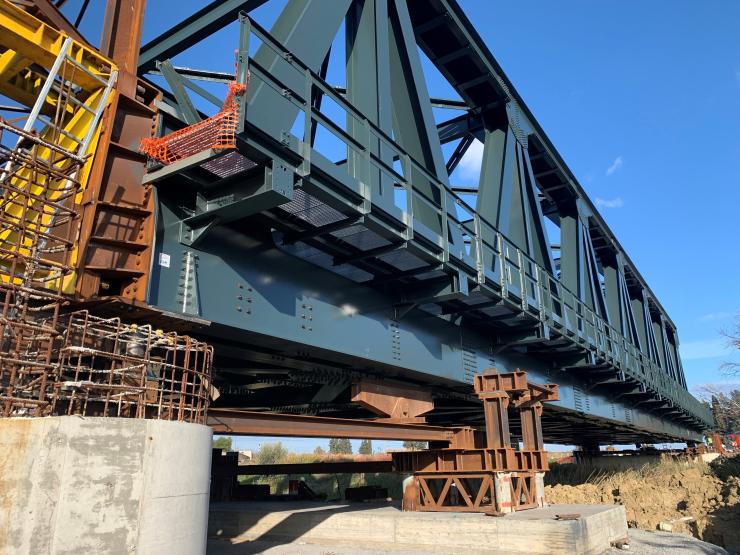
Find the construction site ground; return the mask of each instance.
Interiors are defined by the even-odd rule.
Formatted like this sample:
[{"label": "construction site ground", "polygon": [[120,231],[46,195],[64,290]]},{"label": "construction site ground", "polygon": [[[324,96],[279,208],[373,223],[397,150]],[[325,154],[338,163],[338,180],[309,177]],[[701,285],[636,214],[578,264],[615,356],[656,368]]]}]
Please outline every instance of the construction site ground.
[{"label": "construction site ground", "polygon": [[639,468],[603,470],[598,465],[580,464],[553,465],[546,478],[546,497],[550,503],[587,503],[620,504],[625,507],[629,527],[652,532],[661,530],[691,536],[725,548],[731,552],[740,552],[740,456],[719,458],[709,463],[665,462],[643,466]]},{"label": "construction site ground", "polygon": [[[351,503],[270,501],[218,503],[211,504],[209,522],[210,553],[228,553],[232,545],[254,550],[256,545],[273,542],[277,545],[289,546],[285,552],[296,552],[298,543],[329,547],[323,553],[356,553],[358,548],[376,552],[398,552],[477,555],[496,553],[557,555],[598,554],[608,550],[611,544],[626,539],[627,527],[623,506],[615,506],[571,504],[519,511],[498,517],[468,512],[402,512],[398,503],[379,501],[368,503]],[[574,515],[570,520],[558,516]]]},{"label": "construction site ground", "polygon": [[[259,554],[270,555],[428,555],[429,551],[393,550],[395,551],[363,549],[359,547],[352,548],[323,545],[292,543],[288,545],[264,541],[237,543],[216,539],[210,539],[207,548],[207,555],[255,555]],[[661,532],[651,532],[633,529],[629,531],[629,550],[610,548],[604,555],[622,555],[626,554],[641,555],[724,555],[729,553],[722,548],[685,535]]]}]

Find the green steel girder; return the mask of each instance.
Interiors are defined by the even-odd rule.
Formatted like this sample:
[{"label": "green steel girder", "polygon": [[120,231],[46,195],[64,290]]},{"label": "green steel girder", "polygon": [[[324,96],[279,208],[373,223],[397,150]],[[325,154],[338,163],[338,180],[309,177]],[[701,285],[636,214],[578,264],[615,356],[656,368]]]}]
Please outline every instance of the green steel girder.
[{"label": "green steel girder", "polygon": [[[289,1],[269,33],[243,15],[239,70],[243,81],[248,66],[252,75],[239,151],[259,165],[285,164],[290,187],[271,187],[267,173],[256,187],[235,179],[196,192],[193,213],[178,222],[186,230],[179,242],[206,251],[216,247],[209,234],[236,221],[248,233],[250,216],[266,217],[282,234],[282,249],[342,276],[359,275],[368,288],[385,292],[396,321],[417,322],[421,311],[460,328],[492,329],[499,342],[489,347],[498,354],[503,348],[531,356],[576,357],[560,366],[599,376],[598,385],[615,388],[615,394],[647,396],[657,406],[672,403],[670,418],[706,418],[686,389],[675,327],[456,3],[450,0],[344,0],[334,4],[316,0]],[[177,70],[167,60],[202,38],[201,34],[183,36],[196,25],[213,30],[238,17],[238,7],[249,11],[263,2],[216,2],[142,49],[142,72],[150,71],[158,61],[186,124],[200,115],[190,108],[185,88],[199,92],[187,77],[226,80],[226,76],[202,70]],[[475,137],[485,143],[479,186],[469,190],[450,186],[449,177]],[[445,103],[429,98],[417,44],[464,100]],[[327,85],[325,76],[333,40],[344,20],[346,35],[346,90]],[[316,145],[317,127],[322,126],[346,145],[347,159],[333,162]],[[561,229],[559,279],[543,218],[548,217]],[[468,110],[460,116],[438,124],[434,119],[433,105]],[[324,114],[321,101],[328,97],[345,112],[340,121]],[[255,32],[262,44],[253,59],[248,58],[248,37]],[[477,193],[476,209],[465,204],[454,192]],[[460,141],[446,164],[440,145]],[[393,266],[393,261],[405,257],[418,267]],[[295,136],[296,117],[303,117],[303,135]],[[642,391],[622,391],[639,381]],[[291,200],[294,186],[301,196],[298,203]]]},{"label": "green steel girder", "polygon": [[268,0],[215,0],[211,3],[141,47],[139,58],[139,73],[146,73],[156,67],[156,62],[170,59],[235,21],[236,21],[240,12],[250,12],[263,4]]}]

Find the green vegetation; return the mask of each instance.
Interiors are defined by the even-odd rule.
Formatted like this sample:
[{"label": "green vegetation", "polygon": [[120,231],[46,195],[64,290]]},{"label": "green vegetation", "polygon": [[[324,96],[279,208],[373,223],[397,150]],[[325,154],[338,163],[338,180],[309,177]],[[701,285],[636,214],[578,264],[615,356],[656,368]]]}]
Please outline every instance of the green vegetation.
[{"label": "green vegetation", "polygon": [[423,450],[427,448],[427,442],[417,441],[403,441],[403,449],[413,451]]},{"label": "green vegetation", "polygon": [[358,450],[358,453],[362,455],[371,455],[373,452],[372,444],[371,440],[364,439],[361,443]]},{"label": "green vegetation", "polygon": [[570,485],[591,484],[600,486],[611,480],[617,482],[633,479],[638,480],[644,480],[667,474],[680,472],[689,467],[699,469],[702,474],[714,473],[712,467],[702,462],[690,463],[684,461],[664,459],[654,463],[647,463],[637,468],[630,468],[626,465],[631,462],[630,457],[623,457],[625,465],[607,469],[587,462],[577,463],[550,463],[550,469],[545,475],[545,485]]},{"label": "green vegetation", "polygon": [[329,442],[329,452],[332,454],[352,454],[352,448],[351,443],[349,439],[342,439],[332,438]]},{"label": "green vegetation", "polygon": [[213,443],[213,449],[220,449],[224,451],[232,451],[232,437],[221,436],[221,437],[214,438]]},{"label": "green vegetation", "polygon": [[[240,476],[240,482],[247,484],[270,484],[272,494],[283,494],[288,492],[288,481],[293,480],[303,480],[314,491],[319,494],[325,494],[329,500],[339,500],[344,498],[344,490],[348,487],[355,487],[365,485],[375,485],[387,488],[390,496],[396,499],[400,499],[402,495],[402,484],[403,476],[396,474],[377,473],[373,474],[304,474],[273,476]],[[352,459],[348,457],[326,455],[323,451],[316,450],[312,453],[297,454],[288,452],[286,448],[280,443],[268,443],[262,445],[255,458],[256,464],[275,464],[279,463],[290,464],[319,462],[329,460],[339,461]],[[335,449],[347,449],[346,445],[335,445]],[[351,454],[351,445],[348,450]]]},{"label": "green vegetation", "polygon": [[283,446],[281,442],[275,443],[267,443],[262,445],[255,458],[255,463],[262,465],[279,464],[277,463],[285,462],[289,454],[288,450]]}]

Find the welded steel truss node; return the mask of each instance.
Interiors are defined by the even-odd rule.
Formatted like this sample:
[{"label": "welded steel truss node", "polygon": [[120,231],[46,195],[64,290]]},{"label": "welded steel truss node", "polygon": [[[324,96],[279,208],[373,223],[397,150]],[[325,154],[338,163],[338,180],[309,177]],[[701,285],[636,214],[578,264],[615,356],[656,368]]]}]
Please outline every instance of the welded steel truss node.
[{"label": "welded steel truss node", "polygon": [[[393,470],[414,473],[413,483],[404,493],[404,507],[408,510],[482,512],[505,513],[544,505],[542,474],[548,469],[547,454],[544,449],[541,427],[542,402],[558,401],[558,390],[555,384],[540,385],[527,382],[526,372],[520,371],[499,374],[490,370],[483,374],[475,376],[474,386],[477,394],[483,402],[486,421],[485,442],[479,433],[470,435],[467,444],[445,448],[393,453]],[[510,406],[519,410],[522,428],[523,450],[512,447],[509,427],[508,410]]]}]

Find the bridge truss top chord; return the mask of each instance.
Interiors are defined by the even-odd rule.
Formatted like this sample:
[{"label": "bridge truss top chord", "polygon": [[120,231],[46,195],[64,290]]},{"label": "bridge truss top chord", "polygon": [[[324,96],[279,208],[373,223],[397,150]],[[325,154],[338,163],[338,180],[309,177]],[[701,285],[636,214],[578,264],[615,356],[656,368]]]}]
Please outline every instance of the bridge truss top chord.
[{"label": "bridge truss top chord", "polygon": [[[158,136],[198,123],[222,105],[215,88],[234,79],[229,73],[175,66],[170,59],[202,46],[203,39],[238,20],[236,82],[251,84],[241,103],[236,150],[208,150],[161,167],[152,166],[144,181],[157,189],[159,223],[154,264],[149,282],[148,303],[198,321],[215,346],[224,391],[239,391],[222,402],[241,406],[354,416],[347,397],[349,385],[361,374],[427,385],[436,392],[430,422],[480,424],[480,409],[469,390],[473,374],[492,365],[510,370],[518,366],[561,387],[562,396],[542,430],[548,440],[577,441],[587,425],[597,440],[693,439],[712,422],[708,410],[688,393],[679,355],[677,329],[458,5],[453,0],[387,0],[292,0],[278,14],[269,32],[258,21],[272,3],[256,0],[213,2],[140,49],[139,73],[164,85]],[[478,187],[457,187],[451,182],[458,164],[475,140],[484,145]],[[425,71],[443,76],[460,98],[448,101],[430,97]],[[336,57],[342,58],[344,84],[329,85],[329,69]]]}]

